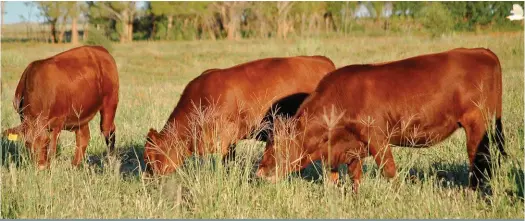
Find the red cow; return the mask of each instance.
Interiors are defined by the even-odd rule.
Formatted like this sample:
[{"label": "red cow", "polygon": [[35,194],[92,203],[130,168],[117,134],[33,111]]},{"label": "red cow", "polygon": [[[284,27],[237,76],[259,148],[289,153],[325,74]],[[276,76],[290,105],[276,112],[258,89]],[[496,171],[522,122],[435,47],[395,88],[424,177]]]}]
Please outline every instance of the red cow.
[{"label": "red cow", "polygon": [[40,169],[47,168],[50,158],[55,156],[58,137],[62,130],[74,131],[76,135],[76,141],[77,147],[72,164],[79,165],[85,153],[90,137],[88,122],[100,111],[101,117],[100,127],[110,151],[113,152],[115,141],[115,128],[114,119],[118,101],[119,81],[116,63],[105,48],[97,46],[82,46],[61,53],[49,58],[32,62],[28,66],[22,75],[15,92],[15,108],[19,114],[22,122],[19,126],[5,130],[2,136],[9,136],[21,135],[25,137],[26,145],[30,150]]},{"label": "red cow", "polygon": [[[305,100],[294,118],[298,121],[294,128],[299,134],[291,145],[277,148],[270,142],[257,171],[258,176],[274,181],[292,171],[300,170],[313,161],[322,159],[332,167],[333,180],[337,179],[336,171],[337,165],[348,164],[356,192],[362,172],[362,158],[372,155],[386,177],[391,178],[396,175],[395,163],[391,152],[390,145],[413,147],[428,147],[445,139],[460,127],[464,128],[466,132],[470,171],[475,174],[471,178],[471,187],[478,187],[479,181],[484,181],[483,171],[490,173],[490,156],[487,130],[488,120],[495,115],[496,141],[502,155],[506,155],[503,147],[504,143],[501,119],[502,111],[502,77],[500,63],[496,55],[488,49],[469,49],[460,48],[440,53],[419,56],[387,63],[346,66],[330,73],[321,80],[315,91]],[[289,151],[288,158],[282,158],[284,151]]]},{"label": "red cow", "polygon": [[[321,56],[299,56],[286,58],[270,58],[258,60],[223,69],[214,69],[206,71],[189,83],[185,88],[176,107],[171,114],[165,126],[160,132],[150,128],[145,147],[144,159],[149,173],[162,174],[170,173],[183,163],[184,158],[194,153],[201,155],[208,153],[218,152],[227,160],[235,157],[235,142],[251,135],[263,118],[271,121],[271,117],[264,118],[273,105],[272,111],[279,107],[279,113],[293,115],[308,93],[312,92],[319,81],[323,76],[336,69],[333,63],[329,58]],[[257,139],[265,141],[271,139],[271,130],[265,130],[258,134]],[[196,132],[192,132],[193,125],[196,121],[200,121],[200,125]],[[205,117],[195,113],[214,112]],[[219,142],[218,144],[207,144],[205,140],[211,140]],[[218,139],[213,138],[213,131],[217,131]],[[195,139],[201,136],[203,139]]]}]

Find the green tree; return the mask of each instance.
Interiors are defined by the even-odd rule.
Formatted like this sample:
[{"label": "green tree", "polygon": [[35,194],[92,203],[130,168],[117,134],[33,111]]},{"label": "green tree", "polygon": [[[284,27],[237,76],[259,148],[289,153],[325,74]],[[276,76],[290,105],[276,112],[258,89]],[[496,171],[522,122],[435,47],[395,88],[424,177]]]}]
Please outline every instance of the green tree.
[{"label": "green tree", "polygon": [[409,17],[414,18],[414,17],[421,9],[424,5],[424,2],[401,1],[398,1],[393,3],[393,15],[398,15],[402,17]]},{"label": "green tree", "polygon": [[523,2],[503,2],[497,1],[499,2],[491,2],[492,20],[491,24],[492,23],[496,25],[495,29],[514,30],[519,30],[523,31],[523,23],[518,21],[519,22],[510,22],[506,17],[510,15],[510,10],[512,9],[513,5],[514,4],[518,4],[523,7]]},{"label": "green tree", "polygon": [[52,38],[52,42],[54,43],[58,43],[59,41],[59,36],[57,36],[57,23],[61,20],[63,21],[68,12],[66,7],[64,7],[66,3],[67,2],[37,2],[37,6],[40,10],[41,14],[46,20],[46,21],[50,26],[50,33]]},{"label": "green tree", "polygon": [[382,14],[385,2],[384,4],[384,2],[372,1],[374,2],[370,2],[369,7],[368,7],[371,14],[376,22],[379,22],[382,16]]},{"label": "green tree", "polygon": [[78,36],[78,19],[82,13],[86,13],[87,7],[86,3],[80,2],[64,2],[64,6],[66,9],[66,17],[70,18],[71,26],[71,43],[76,44],[78,44],[79,37]]},{"label": "green tree", "polygon": [[389,28],[389,17],[384,15],[383,12],[384,14],[386,7],[390,7],[393,11],[392,2],[377,2],[375,1],[370,3],[369,8],[374,19],[376,23],[383,23],[383,29],[386,30]]},{"label": "green tree", "polygon": [[[346,29],[351,20],[352,12],[355,8],[358,2],[351,2],[345,1],[347,2],[327,2],[326,12],[324,18],[325,16],[325,23],[328,28],[327,30],[339,31],[344,33],[347,31]],[[336,24],[338,21],[339,25]]]},{"label": "green tree", "polygon": [[352,25],[352,17],[358,5],[358,2],[348,1],[344,1],[346,2],[328,2],[327,11],[333,13],[331,14],[336,15],[334,20],[339,20],[340,20],[339,31],[343,32],[344,33],[348,33],[348,32]]},{"label": "green tree", "polygon": [[133,39],[133,21],[136,15],[137,11],[136,6],[136,2],[130,1],[132,2],[90,2],[89,12],[91,17],[98,18],[108,18],[112,19],[116,21],[116,30],[118,34],[121,43],[126,42],[131,42]]},{"label": "green tree", "polygon": [[277,16],[277,8],[275,4],[268,2],[258,1],[260,2],[252,2],[251,6],[255,18],[251,21],[254,25],[250,27],[256,32],[259,37],[266,38],[272,35],[276,23],[275,19]]},{"label": "green tree", "polygon": [[211,39],[215,40],[220,34],[220,25],[218,25],[215,16],[217,12],[213,10],[212,3],[210,2],[187,2],[187,7],[189,14],[195,18],[195,23],[201,26],[208,34]]},{"label": "green tree", "polygon": [[295,2],[287,1],[278,1],[277,3],[276,1],[277,13],[277,36],[280,38],[287,38],[288,33],[293,29],[293,24],[294,23],[290,22],[289,17],[290,11]]},{"label": "green tree", "polygon": [[227,39],[232,40],[236,40],[241,38],[240,30],[241,18],[243,12],[246,8],[248,6],[248,2],[238,1],[229,1],[227,2],[212,2],[213,10],[217,11],[219,14],[226,31]]},{"label": "green tree", "polygon": [[185,10],[184,5],[187,2],[174,2],[158,1],[154,1],[150,3],[151,7],[151,11],[154,15],[159,16],[166,16],[167,18],[167,38],[169,38],[169,34],[170,36],[172,32],[173,20],[174,16],[180,14]]},{"label": "green tree", "polygon": [[450,13],[454,20],[455,25],[455,29],[460,30],[474,30],[476,24],[487,23],[487,18],[489,8],[486,2],[443,2],[447,9]]},{"label": "green tree", "polygon": [[[209,34],[210,38],[215,39],[215,30],[213,30],[214,24],[213,14],[210,8],[211,3],[207,2],[151,2],[151,12],[156,16],[164,16],[167,18],[166,29],[166,39],[172,39],[172,35],[175,31],[183,34],[187,31],[188,25],[188,20],[191,20],[193,25],[194,25],[193,29],[196,30],[200,27],[206,30]],[[182,30],[173,30],[174,20],[176,17],[180,18],[184,20]]]},{"label": "green tree", "polygon": [[445,2],[443,3],[451,13],[452,17],[454,18],[455,26],[455,30],[462,30],[471,31],[479,29],[481,27],[487,27],[495,23],[501,24],[505,21],[505,17],[510,14],[510,10],[512,9],[512,5],[521,2]]},{"label": "green tree", "polygon": [[[300,15],[301,24],[300,27],[302,35],[311,35],[313,30],[317,34],[319,34],[324,14],[327,10],[327,2],[297,2],[291,13]],[[308,23],[308,28],[307,26]]]}]

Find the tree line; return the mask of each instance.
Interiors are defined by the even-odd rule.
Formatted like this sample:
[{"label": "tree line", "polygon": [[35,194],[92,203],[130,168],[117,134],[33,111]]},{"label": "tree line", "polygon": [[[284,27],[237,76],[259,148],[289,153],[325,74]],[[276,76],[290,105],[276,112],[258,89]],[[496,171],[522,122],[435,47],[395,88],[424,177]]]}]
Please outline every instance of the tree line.
[{"label": "tree line", "polygon": [[146,2],[145,7],[137,8],[137,2],[102,2],[88,1],[86,2],[35,2],[49,27],[50,41],[54,43],[64,42],[65,24],[70,24],[71,42],[76,43],[80,40],[77,29],[78,20],[82,20],[88,23],[88,32],[82,37],[103,37],[112,41],[127,42],[139,40],[176,40],[221,39],[236,40],[246,38],[287,38],[291,36],[305,36],[335,34],[350,34],[376,28],[378,32],[393,32],[404,33],[407,29],[418,30],[429,33],[435,36],[452,31],[507,30],[523,30],[522,22],[509,22],[505,17],[509,15],[513,4],[521,2],[350,2],[293,2],[289,1],[263,2],[232,1],[226,2]]}]

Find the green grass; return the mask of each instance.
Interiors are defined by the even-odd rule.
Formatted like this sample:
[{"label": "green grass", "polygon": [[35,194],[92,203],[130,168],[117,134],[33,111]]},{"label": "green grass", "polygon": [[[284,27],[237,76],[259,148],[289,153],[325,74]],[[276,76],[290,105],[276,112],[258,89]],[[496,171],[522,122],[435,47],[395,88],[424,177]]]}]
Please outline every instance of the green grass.
[{"label": "green grass", "polygon": [[[116,118],[118,159],[103,160],[96,167],[85,163],[78,170],[70,166],[75,146],[73,133],[64,131],[60,138],[60,154],[49,170],[39,172],[28,162],[22,147],[2,141],[3,150],[12,154],[20,153],[22,161],[15,159],[7,160],[1,168],[1,216],[7,218],[266,218],[524,218],[523,191],[523,174],[524,58],[522,33],[496,35],[460,35],[433,40],[421,37],[368,37],[322,38],[280,41],[268,40],[169,42],[141,42],[130,44],[114,45],[113,53],[120,72],[120,101]],[[376,165],[368,158],[366,162],[359,195],[345,194],[330,182],[313,182],[296,176],[276,184],[254,181],[250,175],[265,146],[261,143],[244,141],[238,147],[237,160],[228,173],[214,154],[210,157],[215,160],[193,165],[196,160],[188,160],[188,164],[176,173],[162,179],[142,182],[136,169],[140,162],[146,135],[150,127],[160,129],[175,106],[186,83],[208,68],[222,68],[265,57],[321,54],[330,57],[338,67],[350,64],[389,61],[417,55],[448,50],[456,47],[488,47],[499,56],[503,70],[503,120],[506,137],[506,149],[510,156],[496,171],[492,182],[493,196],[483,199],[478,193],[468,190],[467,171],[468,166],[464,132],[459,131],[442,143],[427,149],[393,148],[398,171],[402,179],[398,182],[391,182],[378,175]],[[70,45],[4,44],[1,51],[2,85],[2,129],[17,125],[19,120],[11,104],[20,75],[29,62],[50,56],[70,48]],[[90,124],[92,138],[87,151],[90,160],[98,160],[106,148],[98,128],[99,120],[98,115]],[[419,174],[415,180],[403,179],[414,173]]]}]

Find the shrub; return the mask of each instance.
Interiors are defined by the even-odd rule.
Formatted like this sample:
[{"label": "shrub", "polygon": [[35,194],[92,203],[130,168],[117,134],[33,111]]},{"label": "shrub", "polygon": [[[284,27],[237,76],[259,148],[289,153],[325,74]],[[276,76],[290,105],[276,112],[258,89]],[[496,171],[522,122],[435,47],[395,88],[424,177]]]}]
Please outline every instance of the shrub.
[{"label": "shrub", "polygon": [[420,19],[423,26],[431,35],[433,37],[437,37],[451,32],[454,26],[453,18],[451,14],[443,4],[439,2],[431,2],[422,9],[420,13]]},{"label": "shrub", "polygon": [[95,45],[102,46],[111,53],[112,51],[112,42],[105,36],[103,32],[96,29],[94,29],[90,28],[89,30],[88,28],[88,34],[87,38],[85,42],[86,45]]}]

